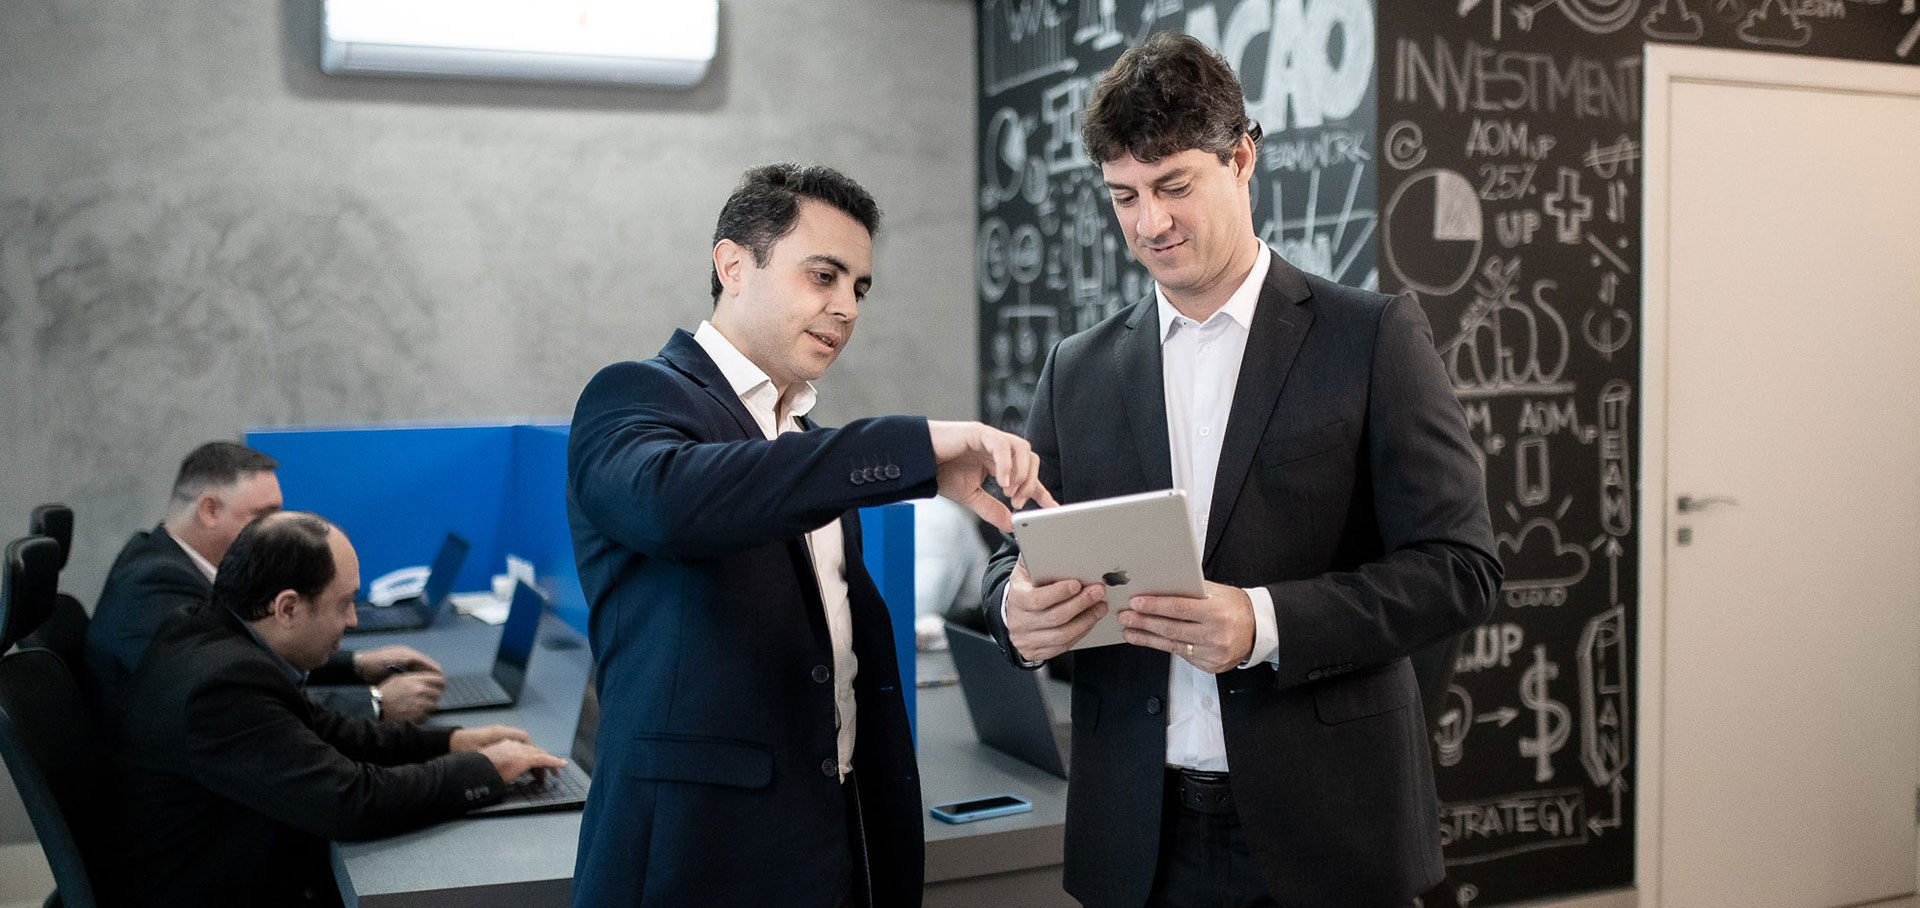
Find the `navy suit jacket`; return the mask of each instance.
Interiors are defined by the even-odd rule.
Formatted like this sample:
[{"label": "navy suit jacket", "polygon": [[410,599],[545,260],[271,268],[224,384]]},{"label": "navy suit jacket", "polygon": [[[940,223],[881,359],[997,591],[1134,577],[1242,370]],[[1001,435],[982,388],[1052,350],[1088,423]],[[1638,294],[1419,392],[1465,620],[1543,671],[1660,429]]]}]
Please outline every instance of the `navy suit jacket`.
[{"label": "navy suit jacket", "polygon": [[[172,614],[208,602],[213,585],[161,524],[150,531],[133,534],[112,565],[87,629],[84,659],[90,693],[108,728],[119,707],[123,688],[162,622]],[[371,699],[353,667],[353,652],[341,649],[308,678],[314,685],[352,685],[344,688],[312,688],[308,693],[327,707],[355,718],[372,718]]]},{"label": "navy suit jacket", "polygon": [[575,906],[831,906],[848,872],[847,811],[837,766],[831,649],[825,618],[804,534],[840,518],[857,661],[855,768],[876,906],[919,905],[924,855],[918,781],[887,609],[862,563],[856,508],[933,494],[936,470],[925,420],[901,417],[860,420],[836,430],[813,428],[767,440],[716,365],[688,332],[678,331],[654,359],[610,365],[589,382],[577,405],[569,441],[567,506],[580,578],[587,600],[601,711],[593,785],[582,823],[574,889]]},{"label": "navy suit jacket", "polygon": [[[1305,275],[1276,255],[1259,297],[1223,441],[1202,557],[1206,578],[1237,587],[1265,586],[1275,601],[1278,661],[1217,675],[1225,742],[1238,811],[1262,877],[1282,906],[1376,908],[1407,903],[1442,877],[1435,794],[1415,676],[1408,656],[1486,619],[1501,576],[1487,510],[1482,471],[1417,303],[1349,288]],[[1148,894],[1156,866],[1166,733],[1169,657],[1159,651],[1119,644],[1076,652],[1064,878],[1067,891],[1090,906],[1140,906]],[[1156,303],[1152,297],[1062,342],[1048,355],[1030,413],[1027,436],[1042,459],[1042,481],[1064,503],[1171,487],[1171,468]],[[995,555],[984,586],[993,633],[1008,646],[999,603],[1019,551],[1010,544]]]}]

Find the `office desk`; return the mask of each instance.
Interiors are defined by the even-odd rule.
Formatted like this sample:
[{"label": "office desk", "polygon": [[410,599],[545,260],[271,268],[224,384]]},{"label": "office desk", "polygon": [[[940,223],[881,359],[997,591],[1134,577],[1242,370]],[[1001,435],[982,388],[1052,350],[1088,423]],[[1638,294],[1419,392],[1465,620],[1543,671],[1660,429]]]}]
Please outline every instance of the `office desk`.
[{"label": "office desk", "polygon": [[[924,802],[928,805],[989,794],[1013,793],[1035,803],[1028,813],[955,825],[926,818],[926,907],[995,904],[1020,908],[1075,905],[1059,889],[1066,782],[978,743],[957,685],[919,690],[918,744]],[[368,908],[456,906],[475,908],[567,905],[581,813],[574,811],[465,819],[374,842],[336,844],[335,869],[346,905]],[[452,713],[437,721],[468,726],[501,723],[525,728],[539,746],[566,754],[591,658],[580,635],[549,615],[543,617],[539,644],[530,662],[528,682],[517,707]],[[345,645],[358,649],[400,642],[417,648],[440,661],[448,673],[487,670],[501,630],[462,616],[455,622],[423,631],[352,635]],[[944,653],[920,656],[920,677],[952,676],[951,659]],[[582,646],[559,650],[548,648],[549,639],[578,640]],[[1067,708],[1064,684],[1050,692],[1059,710]]]}]

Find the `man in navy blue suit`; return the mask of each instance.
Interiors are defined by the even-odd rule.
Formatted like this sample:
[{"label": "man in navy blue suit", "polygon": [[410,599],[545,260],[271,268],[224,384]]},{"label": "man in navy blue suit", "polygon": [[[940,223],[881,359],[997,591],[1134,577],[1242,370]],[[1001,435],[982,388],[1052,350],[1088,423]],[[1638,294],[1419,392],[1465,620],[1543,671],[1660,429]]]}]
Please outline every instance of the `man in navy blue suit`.
[{"label": "man in navy blue suit", "polygon": [[880,211],[864,188],[830,168],[776,164],[750,170],[723,207],[713,239],[713,317],[692,334],[679,330],[654,359],[610,365],[591,380],[578,401],[568,446],[568,511],[580,577],[588,602],[601,712],[594,782],[582,824],[574,887],[575,906],[915,906],[921,901],[923,854],[918,781],[887,610],[863,565],[856,509],[940,493],[1007,530],[1010,513],[980,487],[990,475],[1015,504],[1052,501],[1037,479],[1038,463],[1023,439],[978,424],[885,416],[824,430],[805,417],[817,398],[813,385],[846,346],[872,276],[872,238]]}]

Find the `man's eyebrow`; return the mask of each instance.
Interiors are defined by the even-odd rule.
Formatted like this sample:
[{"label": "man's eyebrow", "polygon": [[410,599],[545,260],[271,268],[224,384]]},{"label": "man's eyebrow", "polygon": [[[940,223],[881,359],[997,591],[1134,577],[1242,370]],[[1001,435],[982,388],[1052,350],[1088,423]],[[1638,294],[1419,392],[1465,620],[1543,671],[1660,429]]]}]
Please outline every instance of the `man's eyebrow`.
[{"label": "man's eyebrow", "polygon": [[[825,265],[842,274],[852,274],[852,270],[838,257],[825,253],[817,253],[803,258],[802,263]],[[869,276],[860,276],[855,279],[855,285],[863,290],[871,287],[873,279]]]},{"label": "man's eyebrow", "polygon": [[829,266],[843,274],[851,273],[851,269],[839,258],[829,254],[817,253],[806,257],[802,260],[803,264],[823,264]]},{"label": "man's eyebrow", "polygon": [[[1184,166],[1169,171],[1150,181],[1149,185],[1159,187],[1178,180],[1191,178],[1190,168]],[[1104,181],[1109,191],[1133,191],[1129,185],[1117,184],[1111,181]]]}]

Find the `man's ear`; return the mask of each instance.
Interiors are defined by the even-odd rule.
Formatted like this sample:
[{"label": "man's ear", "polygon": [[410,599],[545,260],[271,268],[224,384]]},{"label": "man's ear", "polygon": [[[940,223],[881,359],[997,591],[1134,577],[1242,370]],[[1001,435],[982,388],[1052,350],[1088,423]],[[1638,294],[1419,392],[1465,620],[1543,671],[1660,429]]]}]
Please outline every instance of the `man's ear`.
[{"label": "man's ear", "polygon": [[290,588],[279,592],[271,602],[270,613],[277,622],[288,623],[298,617],[298,610],[301,599],[298,593]]},{"label": "man's ear", "polygon": [[198,521],[204,526],[212,526],[217,520],[224,503],[215,491],[209,490],[201,493],[195,501],[195,514]]},{"label": "man's ear", "polygon": [[1236,181],[1244,186],[1249,183],[1254,173],[1257,151],[1251,136],[1243,134],[1234,149],[1231,161]]},{"label": "man's ear", "polygon": [[722,296],[738,295],[743,272],[755,264],[751,251],[729,239],[723,239],[716,243],[713,252],[714,267],[722,286]]}]

